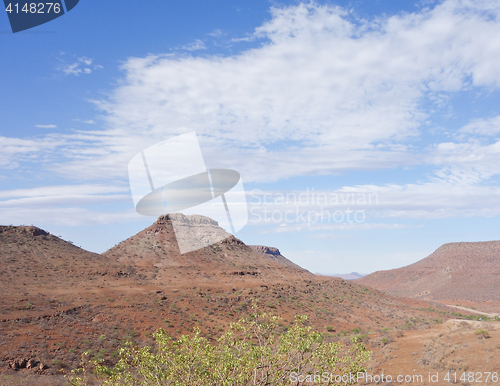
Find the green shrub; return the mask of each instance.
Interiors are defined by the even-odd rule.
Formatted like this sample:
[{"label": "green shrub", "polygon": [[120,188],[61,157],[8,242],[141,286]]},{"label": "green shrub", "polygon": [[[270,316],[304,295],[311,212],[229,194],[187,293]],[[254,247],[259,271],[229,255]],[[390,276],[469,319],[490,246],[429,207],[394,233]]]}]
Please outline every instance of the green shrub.
[{"label": "green shrub", "polygon": [[81,368],[73,371],[70,380],[71,385],[79,386],[88,384],[89,378],[96,377],[99,383],[107,386],[130,385],[171,385],[182,386],[186,385],[209,386],[217,385],[226,386],[263,385],[289,386],[292,371],[298,374],[319,373],[325,372],[342,375],[366,371],[365,364],[371,354],[364,345],[354,338],[352,344],[346,346],[339,342],[326,343],[322,342],[321,335],[305,324],[307,316],[296,316],[294,324],[284,333],[279,333],[280,317],[265,314],[254,314],[235,323],[213,344],[200,335],[200,330],[196,328],[193,335],[184,335],[174,341],[162,328],[154,333],[155,343],[153,347],[138,347],[128,342],[119,352],[119,359],[116,365],[109,367],[104,365],[102,360],[89,360],[89,353],[85,352],[82,356]]},{"label": "green shrub", "polygon": [[356,341],[361,342],[365,342],[369,340],[369,338],[367,334],[357,334],[355,337]]},{"label": "green shrub", "polygon": [[63,362],[59,359],[56,359],[52,360],[52,365],[57,368],[61,368],[63,366]]},{"label": "green shrub", "polygon": [[474,332],[480,339],[485,339],[490,338],[489,332],[487,330],[483,329],[479,329]]}]

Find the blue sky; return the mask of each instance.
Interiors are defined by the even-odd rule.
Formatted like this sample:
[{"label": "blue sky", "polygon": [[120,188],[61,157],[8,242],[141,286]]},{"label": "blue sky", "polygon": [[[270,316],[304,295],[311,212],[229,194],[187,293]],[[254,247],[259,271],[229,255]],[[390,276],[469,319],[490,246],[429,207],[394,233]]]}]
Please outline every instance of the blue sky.
[{"label": "blue sky", "polygon": [[[248,244],[262,244],[279,247],[284,255],[313,272],[332,273],[356,271],[365,273],[407,265],[426,256],[445,242],[498,240],[500,128],[500,7],[496,1],[452,0],[436,2],[356,1],[318,2],[220,1],[213,3],[199,1],[105,2],[82,1],[68,14],[42,26],[12,35],[6,13],[0,16],[1,77],[0,100],[0,224],[34,224],[90,250],[100,253],[152,223],[154,219],[136,214],[128,186],[127,162],[145,147],[195,129],[208,167],[239,170],[249,196],[249,224],[236,235]],[[314,200],[314,194],[330,199],[324,206]],[[318,212],[331,215],[330,219],[317,220]]]}]

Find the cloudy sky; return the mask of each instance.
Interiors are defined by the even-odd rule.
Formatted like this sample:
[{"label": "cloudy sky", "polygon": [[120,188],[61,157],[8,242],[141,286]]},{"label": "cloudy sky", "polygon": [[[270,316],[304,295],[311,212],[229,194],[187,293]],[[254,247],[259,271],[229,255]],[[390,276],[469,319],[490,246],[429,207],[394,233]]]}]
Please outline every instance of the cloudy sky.
[{"label": "cloudy sky", "polygon": [[237,236],[247,243],[277,246],[284,255],[313,272],[336,273],[356,271],[364,273],[407,265],[424,257],[446,242],[499,240],[500,190],[500,5],[497,1],[449,0],[436,2],[360,1],[273,2],[257,0],[220,0],[216,6],[203,1],[161,2],[93,2],[84,0],[65,16],[28,31],[11,34],[6,13],[0,17],[0,45],[2,49],[0,101],[0,224],[34,224],[92,251],[101,252],[151,224],[156,219],[136,214],[130,191],[127,168],[129,160],[146,147],[177,135],[195,130],[208,168],[230,168],[239,171],[248,195],[249,223]]}]

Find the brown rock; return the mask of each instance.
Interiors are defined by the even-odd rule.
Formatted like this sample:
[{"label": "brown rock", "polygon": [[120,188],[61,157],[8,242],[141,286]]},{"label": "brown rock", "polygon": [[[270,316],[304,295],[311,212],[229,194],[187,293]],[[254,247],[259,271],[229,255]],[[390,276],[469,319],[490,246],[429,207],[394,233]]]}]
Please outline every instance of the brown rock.
[{"label": "brown rock", "polygon": [[26,368],[28,369],[32,369],[36,367],[37,361],[32,358],[28,360],[26,364]]}]

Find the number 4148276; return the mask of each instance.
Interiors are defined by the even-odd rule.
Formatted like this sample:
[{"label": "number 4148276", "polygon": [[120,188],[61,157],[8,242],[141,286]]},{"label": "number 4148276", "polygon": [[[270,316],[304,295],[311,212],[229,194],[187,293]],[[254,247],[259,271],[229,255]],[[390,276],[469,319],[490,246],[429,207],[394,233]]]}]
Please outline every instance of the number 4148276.
[{"label": "number 4148276", "polygon": [[448,382],[457,383],[458,380],[465,382],[473,383],[478,382],[487,382],[491,380],[494,384],[499,381],[499,377],[497,372],[463,372],[459,378],[456,372],[449,372],[445,375],[444,380]]},{"label": "number 4148276", "polygon": [[56,13],[60,13],[61,11],[60,3],[25,3],[20,10],[18,2],[14,4],[10,2],[7,6],[6,11],[11,14],[12,12],[17,13],[22,12],[35,14],[33,13],[49,13],[51,12]]}]

